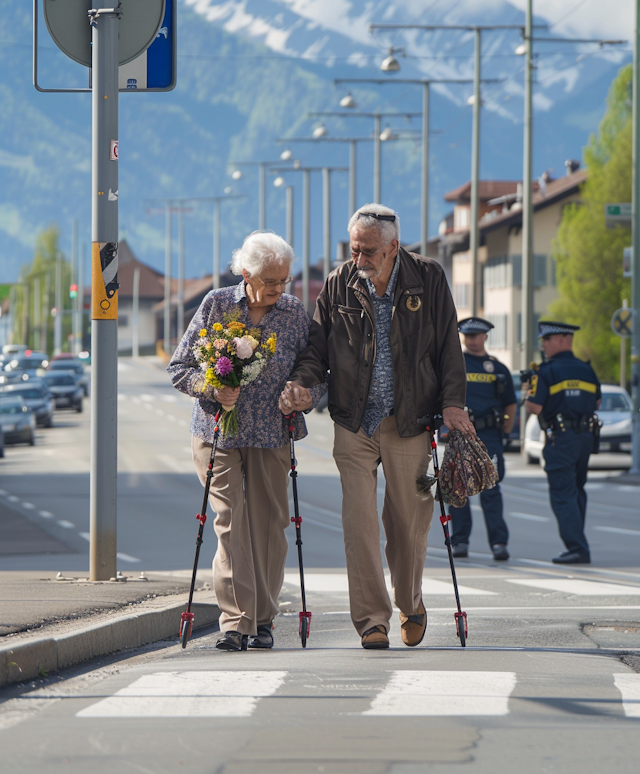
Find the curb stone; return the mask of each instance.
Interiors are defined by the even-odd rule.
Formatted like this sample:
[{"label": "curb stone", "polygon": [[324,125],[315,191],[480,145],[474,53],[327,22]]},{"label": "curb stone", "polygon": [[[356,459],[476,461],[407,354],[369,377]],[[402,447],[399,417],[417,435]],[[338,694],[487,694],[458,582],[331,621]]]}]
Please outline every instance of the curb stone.
[{"label": "curb stone", "polygon": [[[132,649],[179,634],[180,615],[185,610],[185,601],[162,608],[124,616],[81,628],[69,633],[53,636],[17,641],[12,645],[0,646],[0,688],[6,685],[31,679],[101,656]],[[195,614],[194,630],[206,627],[216,623],[220,614],[219,606],[211,603],[194,603],[192,609]]]}]

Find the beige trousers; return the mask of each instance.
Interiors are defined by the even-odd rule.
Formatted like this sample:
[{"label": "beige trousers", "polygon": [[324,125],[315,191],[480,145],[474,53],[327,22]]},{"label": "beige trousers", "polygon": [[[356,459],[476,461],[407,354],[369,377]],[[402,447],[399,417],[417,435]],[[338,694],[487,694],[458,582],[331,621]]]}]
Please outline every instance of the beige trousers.
[{"label": "beige trousers", "polygon": [[386,484],[382,517],[386,538],[385,552],[390,572],[395,605],[406,615],[418,614],[421,597],[422,576],[427,547],[427,537],[433,514],[433,498],[421,499],[417,496],[416,477],[426,471],[431,457],[430,435],[425,433],[409,438],[400,438],[393,415],[381,422],[371,439],[361,428],[355,433],[335,424],[334,457],[340,473],[343,498],[342,515],[352,622],[360,635],[373,626],[382,624],[388,632],[392,608],[385,582],[381,556],[377,501],[377,467],[382,464]]},{"label": "beige trousers", "polygon": [[[210,493],[210,503],[215,511],[214,528],[218,541],[218,546],[213,562],[214,589],[221,612],[220,631],[236,630],[244,634],[256,634],[258,625],[268,625],[279,612],[278,597],[283,583],[287,549],[284,531],[290,522],[287,488],[290,465],[289,446],[274,449],[245,447],[236,449],[217,450]],[[212,445],[192,436],[192,453],[199,479],[204,486]]]}]

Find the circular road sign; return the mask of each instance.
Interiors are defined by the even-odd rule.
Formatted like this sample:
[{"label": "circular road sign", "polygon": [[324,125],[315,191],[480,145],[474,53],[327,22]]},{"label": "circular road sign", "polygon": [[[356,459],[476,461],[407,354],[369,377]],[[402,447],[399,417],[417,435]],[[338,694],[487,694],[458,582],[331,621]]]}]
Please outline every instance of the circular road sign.
[{"label": "circular road sign", "polygon": [[[43,8],[45,21],[50,34],[57,46],[70,58],[86,66],[91,67],[91,28],[89,22],[88,11],[100,5],[93,0],[43,0]],[[124,64],[134,59],[146,50],[156,37],[164,17],[166,0],[124,0],[120,9],[118,54],[119,64]],[[111,0],[106,4],[112,7],[116,5],[116,0]]]},{"label": "circular road sign", "polygon": [[630,338],[633,332],[633,310],[628,308],[622,308],[617,310],[614,313],[611,320],[611,327],[614,333],[615,333],[622,338]]}]

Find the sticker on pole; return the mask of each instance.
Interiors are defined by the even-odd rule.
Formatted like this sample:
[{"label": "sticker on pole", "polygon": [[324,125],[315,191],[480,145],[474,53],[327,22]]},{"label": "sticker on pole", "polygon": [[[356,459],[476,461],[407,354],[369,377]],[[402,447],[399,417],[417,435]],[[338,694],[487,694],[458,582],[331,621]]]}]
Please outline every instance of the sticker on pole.
[{"label": "sticker on pole", "polygon": [[117,291],[119,286],[117,277],[118,267],[118,243],[93,242],[92,247],[92,319],[99,320],[117,320],[118,312],[118,300]]},{"label": "sticker on pole", "polygon": [[617,310],[614,313],[611,320],[611,327],[614,333],[622,338],[630,338],[633,332],[633,310],[628,308],[622,308]]},{"label": "sticker on pole", "polygon": [[110,161],[118,161],[119,145],[118,140],[111,140],[110,147]]}]

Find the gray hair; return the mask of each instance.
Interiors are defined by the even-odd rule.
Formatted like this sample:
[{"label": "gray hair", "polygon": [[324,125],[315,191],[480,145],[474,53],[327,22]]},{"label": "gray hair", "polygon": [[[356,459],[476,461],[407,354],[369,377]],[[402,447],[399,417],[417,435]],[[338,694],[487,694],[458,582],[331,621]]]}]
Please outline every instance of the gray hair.
[{"label": "gray hair", "polygon": [[250,275],[259,275],[268,265],[279,264],[286,264],[290,268],[294,260],[294,252],[290,245],[281,237],[271,231],[255,231],[246,237],[241,248],[235,250],[232,257],[231,270],[233,274],[241,275],[244,268]]},{"label": "gray hair", "polygon": [[[371,203],[363,206],[356,211],[350,219],[348,225],[348,229],[349,235],[357,224],[365,228],[377,228],[385,245],[389,243],[391,240],[396,239],[400,242],[400,220],[398,214],[390,208],[380,204]],[[367,217],[367,213],[373,213],[376,215],[395,215],[395,222],[383,221],[371,216]]]}]

